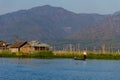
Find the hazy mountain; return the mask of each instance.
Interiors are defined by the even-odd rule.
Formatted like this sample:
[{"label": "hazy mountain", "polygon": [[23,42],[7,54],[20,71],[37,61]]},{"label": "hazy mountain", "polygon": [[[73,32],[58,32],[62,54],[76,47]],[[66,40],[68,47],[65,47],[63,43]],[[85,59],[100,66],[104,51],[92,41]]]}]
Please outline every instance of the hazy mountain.
[{"label": "hazy mountain", "polygon": [[114,45],[117,46],[119,45],[116,43],[120,42],[120,12],[116,12],[116,13],[112,15],[108,15],[90,14],[77,14],[73,12],[65,10],[65,9],[58,7],[53,7],[48,5],[44,5],[46,6],[43,6],[32,8],[28,10],[22,10],[11,13],[10,13],[3,15],[0,16],[0,37],[2,40],[11,41],[15,40],[15,38],[26,40],[37,40],[44,41],[67,40],[72,40],[72,42],[79,41],[77,42],[81,42],[81,41],[87,44],[90,40],[91,41],[90,44],[96,43],[94,44],[97,45],[101,45],[102,43],[106,43],[110,41],[112,41],[116,44]]},{"label": "hazy mountain", "polygon": [[99,46],[103,44],[106,44],[107,46],[111,46],[110,45],[114,47],[115,48],[120,48],[119,46],[120,44],[120,12],[118,15],[118,11],[116,15],[116,13],[112,15],[108,15],[100,24],[96,24],[92,27],[85,27],[81,29],[80,29],[75,33],[71,36],[70,37],[71,39],[75,39],[83,41],[85,40],[87,42],[91,41],[92,43],[99,44]]}]

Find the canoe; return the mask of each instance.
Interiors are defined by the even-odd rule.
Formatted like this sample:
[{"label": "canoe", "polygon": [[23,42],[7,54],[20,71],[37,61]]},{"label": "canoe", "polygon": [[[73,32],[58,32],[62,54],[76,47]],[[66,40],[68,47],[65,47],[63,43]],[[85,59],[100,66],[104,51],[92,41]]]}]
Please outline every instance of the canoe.
[{"label": "canoe", "polygon": [[85,60],[87,59],[75,58],[73,59],[76,60]]}]

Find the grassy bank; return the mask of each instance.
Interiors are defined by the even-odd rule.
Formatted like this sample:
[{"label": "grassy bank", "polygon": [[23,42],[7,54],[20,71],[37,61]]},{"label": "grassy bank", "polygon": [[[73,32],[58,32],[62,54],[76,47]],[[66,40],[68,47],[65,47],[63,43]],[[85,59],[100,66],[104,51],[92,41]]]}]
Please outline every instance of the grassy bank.
[{"label": "grassy bank", "polygon": [[120,60],[120,54],[113,53],[105,54],[93,54],[91,53],[87,55],[87,58],[90,59],[98,59],[111,60]]},{"label": "grassy bank", "polygon": [[44,59],[45,57],[45,59],[49,58],[53,58],[54,56],[52,51],[37,51],[29,53],[23,53],[21,52],[17,53],[13,53],[9,51],[1,51],[0,53],[0,57],[13,58],[40,58]]},{"label": "grassy bank", "polygon": [[[58,58],[72,58],[73,59],[75,57],[82,59],[83,59],[83,54],[82,53],[84,52],[76,52],[62,51],[54,51],[56,52],[48,51],[38,51],[40,52],[36,51],[31,53],[13,53],[9,51],[1,51],[0,53],[0,57],[13,58],[39,58],[43,59]],[[94,52],[96,53],[92,52],[87,52],[87,59],[98,59],[113,60],[120,60],[120,54],[118,53],[103,53],[105,54],[101,53]]]},{"label": "grassy bank", "polygon": [[[109,53],[107,52],[103,54],[104,53],[96,52],[87,52],[87,59],[98,59],[111,60],[120,60],[120,54],[118,53]],[[82,59],[83,59],[83,52],[76,52],[62,51],[64,52],[60,51],[55,51],[57,52],[54,52],[56,58],[72,58],[76,57]]]},{"label": "grassy bank", "polygon": [[54,57],[57,58],[75,58],[73,57],[83,58],[83,56],[81,52],[75,52],[63,51],[55,51],[54,53]]}]

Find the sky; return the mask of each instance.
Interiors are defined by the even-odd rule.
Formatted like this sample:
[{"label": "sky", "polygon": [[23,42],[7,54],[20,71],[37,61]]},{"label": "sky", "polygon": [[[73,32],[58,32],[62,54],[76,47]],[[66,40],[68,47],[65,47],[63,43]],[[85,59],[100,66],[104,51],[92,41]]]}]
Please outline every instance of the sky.
[{"label": "sky", "polygon": [[92,13],[107,14],[111,14],[117,11],[120,11],[120,0],[0,0],[0,15],[16,11],[20,10],[29,9],[33,7],[41,6],[45,5],[49,5],[57,7],[61,7],[66,9],[70,11],[72,11],[76,13]]}]

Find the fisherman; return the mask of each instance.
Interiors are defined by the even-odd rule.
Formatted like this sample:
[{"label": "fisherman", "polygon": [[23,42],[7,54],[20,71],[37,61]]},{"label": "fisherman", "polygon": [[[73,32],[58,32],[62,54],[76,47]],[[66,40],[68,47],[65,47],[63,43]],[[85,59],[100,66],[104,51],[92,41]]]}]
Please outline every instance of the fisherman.
[{"label": "fisherman", "polygon": [[84,56],[84,60],[86,60],[87,56],[87,54],[85,50],[83,53]]}]

